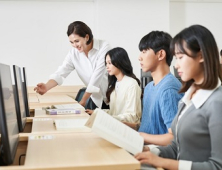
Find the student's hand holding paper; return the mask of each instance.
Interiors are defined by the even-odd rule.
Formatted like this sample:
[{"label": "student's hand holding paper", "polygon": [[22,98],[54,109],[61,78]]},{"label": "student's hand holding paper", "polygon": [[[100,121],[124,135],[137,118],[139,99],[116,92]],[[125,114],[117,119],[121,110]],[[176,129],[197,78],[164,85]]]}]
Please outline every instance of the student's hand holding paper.
[{"label": "student's hand holding paper", "polygon": [[139,161],[140,161],[141,164],[147,164],[151,165],[155,167],[162,167],[161,164],[163,160],[164,162],[163,158],[160,157],[154,154],[149,151],[145,151],[147,152],[143,152],[135,155],[134,157]]},{"label": "student's hand holding paper", "polygon": [[143,152],[150,151],[150,148],[148,146],[144,146],[143,148]]}]

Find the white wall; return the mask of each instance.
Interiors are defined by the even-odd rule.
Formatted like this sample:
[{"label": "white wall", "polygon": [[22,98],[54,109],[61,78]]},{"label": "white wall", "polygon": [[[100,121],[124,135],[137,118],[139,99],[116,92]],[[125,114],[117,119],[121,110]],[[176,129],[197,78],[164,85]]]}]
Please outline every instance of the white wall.
[{"label": "white wall", "polygon": [[[208,28],[213,34],[217,42],[217,43],[219,50],[222,49],[222,38],[221,34],[222,26],[221,19],[220,19],[222,15],[222,0],[171,0],[170,3],[170,32],[172,36],[174,36],[180,31],[186,27],[188,27],[194,24],[199,24],[204,26]],[[172,63],[172,67],[175,63],[175,59],[173,59]]]},{"label": "white wall", "polygon": [[173,36],[184,28],[194,24],[199,24],[204,26],[208,28],[213,34],[217,42],[218,48],[222,50],[222,22],[221,18],[222,14],[222,0],[172,0],[170,3],[170,32],[172,36]]},{"label": "white wall", "polygon": [[125,48],[128,53],[132,63],[134,70],[134,72],[139,79],[140,77],[140,67],[138,59],[140,52],[138,48],[138,44],[142,37],[148,33],[153,30],[160,30],[169,31],[169,2],[166,0],[112,0],[104,1],[106,0],[97,0],[96,9],[96,19],[98,27],[98,37],[104,39],[108,40],[112,47],[117,47],[117,46]]},{"label": "white wall", "polygon": [[[113,47],[120,46],[127,50],[133,64],[134,71],[138,77],[140,68],[138,60],[139,51],[138,46],[139,40],[150,31],[159,29],[169,31],[169,1],[165,0],[104,0],[45,0],[30,0],[4,1],[0,0],[0,62],[10,65],[26,66],[27,70],[28,85],[33,86],[40,82],[46,82],[51,74],[54,72],[61,63],[71,47],[66,34],[67,28],[70,23],[77,20],[81,20],[91,27],[94,37],[107,40]],[[64,82],[65,85],[75,85],[82,84],[75,71]]]},{"label": "white wall", "polygon": [[[222,25],[220,21],[220,16],[222,16],[222,0],[28,0],[6,1],[0,0],[0,62],[10,65],[26,66],[27,70],[27,74],[28,82],[31,87],[39,82],[46,82],[51,74],[53,73],[62,62],[71,47],[66,34],[67,28],[70,23],[77,20],[81,20],[91,27],[95,38],[103,39],[108,41],[112,47],[120,46],[126,49],[130,57],[136,76],[140,77],[139,73],[140,69],[138,58],[139,53],[138,44],[142,36],[153,30],[161,30],[169,32],[173,36],[185,27],[195,24],[202,24],[211,30],[217,41],[220,50],[222,47],[222,40],[221,35]],[[77,85],[82,84],[75,71],[64,81],[64,85]]]}]

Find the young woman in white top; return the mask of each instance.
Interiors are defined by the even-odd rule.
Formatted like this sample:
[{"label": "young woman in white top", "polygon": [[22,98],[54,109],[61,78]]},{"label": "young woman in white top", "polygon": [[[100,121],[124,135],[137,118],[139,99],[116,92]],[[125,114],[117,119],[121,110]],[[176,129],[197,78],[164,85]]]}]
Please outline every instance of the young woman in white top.
[{"label": "young woman in white top", "polygon": [[105,41],[99,40],[94,39],[90,28],[84,23],[80,21],[75,21],[68,26],[67,34],[70,42],[73,48],[69,52],[66,57],[63,63],[58,69],[55,73],[50,76],[50,80],[46,83],[40,83],[33,89],[38,93],[42,95],[52,88],[63,83],[64,79],[75,69],[80,78],[87,87],[86,91],[82,98],[82,99],[79,103],[83,106],[85,106],[87,100],[90,96],[97,107],[101,108],[102,104],[104,108],[108,108],[102,100],[106,101],[106,92],[108,85],[108,77],[105,66],[104,62],[104,58],[106,53],[110,48],[109,44]]},{"label": "young woman in white top", "polygon": [[[106,93],[107,101],[110,105],[110,109],[105,111],[109,114],[123,122],[139,123],[141,116],[141,95],[140,82],[133,73],[133,69],[129,58],[127,52],[123,48],[117,47],[107,52],[105,56],[105,61],[108,74],[109,74],[108,79],[108,89]],[[90,114],[92,114],[93,110],[85,110]]]},{"label": "young woman in white top", "polygon": [[149,151],[137,154],[135,157],[142,163],[153,165],[153,166],[171,170],[222,170],[222,149],[221,145],[222,141],[222,91],[221,82],[222,78],[221,67],[219,63],[219,54],[216,42],[211,32],[205,27],[198,25],[193,25],[183,30],[174,37],[171,43],[171,49],[177,60],[175,66],[183,82],[183,85],[180,91],[186,93],[179,103],[177,115],[171,125],[174,139],[170,145],[163,147],[154,148]]}]

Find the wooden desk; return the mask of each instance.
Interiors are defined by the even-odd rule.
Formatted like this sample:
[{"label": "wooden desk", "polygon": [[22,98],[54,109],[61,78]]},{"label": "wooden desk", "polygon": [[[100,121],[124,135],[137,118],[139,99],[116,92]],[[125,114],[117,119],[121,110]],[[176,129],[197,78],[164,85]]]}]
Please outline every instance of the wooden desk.
[{"label": "wooden desk", "polygon": [[28,96],[29,103],[32,103],[30,104],[35,103],[39,103],[39,100],[37,94],[32,94]]},{"label": "wooden desk", "polygon": [[134,157],[124,150],[114,145],[92,133],[73,133],[71,134],[44,135],[40,137],[36,136],[32,136],[29,138],[27,150],[25,163],[25,167],[41,168],[45,167],[52,168],[60,167],[61,169],[65,168],[76,169],[80,170],[83,169],[110,169],[108,170],[114,169],[125,170],[136,169],[140,169],[140,164]]},{"label": "wooden desk", "polygon": [[[81,85],[69,86],[65,86],[61,85],[63,86],[57,86],[49,90],[46,94],[54,94],[67,95],[73,98],[74,100],[79,90],[80,89],[85,86]],[[28,88],[27,86],[28,94],[36,94],[36,92],[34,90],[35,87],[33,86],[29,86]]]},{"label": "wooden desk", "polygon": [[43,95],[39,95],[37,96],[39,100],[39,103],[50,103],[57,104],[72,103],[77,103],[77,101],[76,101],[72,98],[67,95],[53,94],[47,94]]},{"label": "wooden desk", "polygon": [[[18,166],[18,163],[13,166],[7,166],[0,167],[6,170],[68,170],[95,170],[99,169],[108,170],[121,170],[140,169],[140,164],[134,157],[124,150],[118,147],[99,137],[93,133],[79,133],[50,135],[34,134],[28,134],[24,133],[19,135],[20,141],[25,145],[21,145],[18,149],[19,154],[17,154],[16,161],[18,161],[19,155],[26,153],[25,161],[25,165]],[[155,168],[149,167],[148,170],[156,170]],[[157,169],[158,170],[164,170],[162,169]]]},{"label": "wooden desk", "polygon": [[55,128],[53,122],[54,119],[69,119],[81,118],[79,119],[89,118],[90,116],[83,110],[82,109],[81,114],[75,114],[69,115],[71,114],[63,115],[48,115],[45,110],[35,110],[35,112],[34,117],[27,117],[26,120],[26,124],[23,133],[29,133],[33,132],[45,133],[45,132],[50,133],[59,133],[78,132],[88,132],[92,130],[90,130],[85,128],[68,131],[62,132],[58,132]]},{"label": "wooden desk", "polygon": [[[18,166],[0,167],[5,169],[24,170],[41,170],[45,169],[50,170],[60,169],[67,170],[82,170],[96,169],[114,170],[112,169],[121,170],[140,169],[140,164],[134,157],[124,150],[99,137],[92,132],[86,133],[53,134],[55,129],[52,129],[52,124],[48,124],[46,128],[42,127],[42,131],[47,129],[51,129],[52,134],[46,134],[34,132],[34,134],[20,134],[20,142],[27,141],[28,136],[31,136],[27,143],[27,151],[23,148],[24,146],[23,144],[20,149],[26,152],[25,166]],[[37,108],[54,104],[63,104],[64,101],[57,103],[53,98],[53,104],[50,96],[49,102],[44,102],[44,98],[41,103],[38,97],[38,103],[34,94],[32,100],[35,108]],[[46,118],[50,116],[50,118],[64,118],[64,115],[46,115],[45,110],[36,110],[36,114],[37,118]],[[79,118],[84,117],[89,115],[85,113],[80,114],[75,116]],[[32,128],[35,132],[35,127]]]},{"label": "wooden desk", "polygon": [[[51,94],[39,95],[35,94],[37,95],[29,95],[29,99],[30,97],[32,102],[29,102],[29,105],[30,109],[33,109],[45,107],[50,107],[51,105],[62,104],[68,104],[77,103],[77,101],[76,101],[72,98],[66,95]],[[38,99],[38,103],[37,101],[35,97],[39,98]]]}]

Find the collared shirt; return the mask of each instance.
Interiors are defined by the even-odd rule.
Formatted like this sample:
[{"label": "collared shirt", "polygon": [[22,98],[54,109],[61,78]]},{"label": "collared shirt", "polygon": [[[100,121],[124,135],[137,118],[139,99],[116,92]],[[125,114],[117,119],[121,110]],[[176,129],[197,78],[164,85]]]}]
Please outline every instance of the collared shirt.
[{"label": "collared shirt", "polygon": [[[217,84],[216,88],[212,89],[213,90],[208,90],[200,89],[196,91],[196,93],[190,101],[190,97],[194,91],[195,90],[194,85],[191,86],[185,94],[182,100],[185,104],[185,106],[183,110],[182,110],[177,123],[178,123],[180,119],[184,114],[186,111],[192,104],[193,103],[196,109],[200,108],[210,96],[217,88],[221,86],[221,82],[222,81],[218,80],[218,84]],[[179,170],[191,170],[192,162],[193,161],[189,161],[181,160],[179,162]]]},{"label": "collared shirt", "polygon": [[[221,82],[222,81],[218,80],[218,84],[217,84],[216,88],[215,88],[211,90],[207,90],[201,89],[197,90],[196,93],[190,101],[190,97],[192,93],[193,93],[194,89],[193,85],[188,89],[184,96],[181,100],[185,105],[185,106],[181,112],[178,118],[178,123],[183,115],[187,113],[185,113],[188,108],[193,104],[196,109],[199,109],[207,100],[215,90],[221,86]],[[179,160],[179,170],[191,170],[192,162],[192,161],[183,160]],[[157,148],[153,148],[155,149],[151,149],[151,152],[157,155],[161,154],[160,153],[160,150]],[[177,131],[176,133],[176,139],[177,137]]]},{"label": "collared shirt", "polygon": [[80,78],[87,87],[86,92],[91,93],[92,93],[91,97],[94,103],[100,108],[102,105],[102,100],[106,101],[106,93],[108,85],[108,75],[105,66],[105,55],[110,48],[109,44],[105,41],[93,39],[93,47],[88,53],[88,57],[86,56],[84,52],[80,52],[75,48],[74,47],[70,50],[62,64],[55,73],[50,76],[50,80],[51,79],[55,80],[58,84],[59,85],[61,85],[66,77],[75,69]]}]

